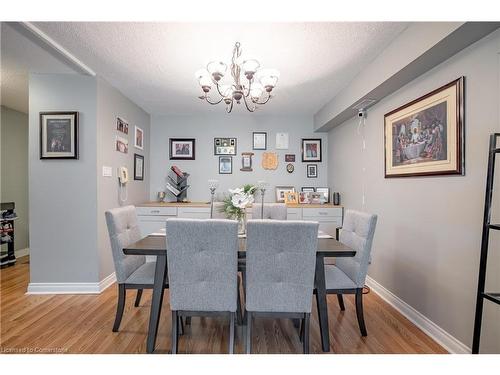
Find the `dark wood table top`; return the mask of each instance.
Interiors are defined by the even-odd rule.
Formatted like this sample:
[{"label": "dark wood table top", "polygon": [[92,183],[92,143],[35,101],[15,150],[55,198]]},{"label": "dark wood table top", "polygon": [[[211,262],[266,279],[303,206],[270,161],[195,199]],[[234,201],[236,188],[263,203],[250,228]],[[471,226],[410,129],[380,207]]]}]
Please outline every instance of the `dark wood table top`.
[{"label": "dark wood table top", "polygon": [[[150,235],[130,245],[123,249],[124,253],[130,255],[167,255],[166,242],[166,236]],[[318,245],[317,254],[326,257],[355,257],[356,251],[332,238],[318,238]],[[239,238],[239,251],[242,256],[244,254],[246,247],[246,238]]]}]

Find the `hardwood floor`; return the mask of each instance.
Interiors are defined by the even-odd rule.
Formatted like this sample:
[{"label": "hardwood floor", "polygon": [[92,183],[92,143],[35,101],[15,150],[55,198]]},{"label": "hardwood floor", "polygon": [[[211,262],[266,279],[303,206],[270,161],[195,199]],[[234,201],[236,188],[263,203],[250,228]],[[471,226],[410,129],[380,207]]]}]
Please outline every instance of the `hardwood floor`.
[{"label": "hardwood floor", "polygon": [[[14,266],[1,270],[0,305],[0,353],[146,353],[145,347],[151,297],[151,291],[144,291],[140,307],[134,308],[135,291],[129,291],[120,331],[116,333],[111,332],[117,300],[117,289],[115,284],[99,295],[24,295],[30,278],[28,258],[24,257]],[[364,295],[365,318],[369,336],[362,339],[357,325],[354,302],[354,296],[344,296],[346,310],[341,313],[335,295],[328,296],[328,300],[331,346],[331,353],[446,353],[445,350],[375,294]],[[194,318],[179,342],[179,353],[226,353],[228,345],[229,320],[213,318]],[[257,319],[253,326],[253,353],[301,353],[301,345],[297,331],[290,320]],[[157,353],[168,353],[170,349],[170,314],[167,290],[157,340]],[[311,315],[310,353],[321,353],[321,343],[315,306]],[[236,327],[236,353],[244,353],[244,332],[242,327]]]}]

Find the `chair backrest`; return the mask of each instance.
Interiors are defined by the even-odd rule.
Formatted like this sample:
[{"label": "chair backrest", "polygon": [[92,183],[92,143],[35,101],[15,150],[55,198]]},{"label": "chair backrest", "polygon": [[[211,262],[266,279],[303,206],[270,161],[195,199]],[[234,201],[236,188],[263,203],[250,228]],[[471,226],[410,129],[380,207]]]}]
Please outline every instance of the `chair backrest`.
[{"label": "chair backrest", "polygon": [[196,219],[167,219],[166,230],[168,272],[171,310],[210,311],[224,311],[235,312],[237,304],[237,280],[238,226],[237,221],[213,219],[202,220]]},{"label": "chair backrest", "polygon": [[311,312],[317,246],[318,222],[296,221],[259,220],[249,220],[247,224],[246,305],[248,311],[257,312],[288,312],[307,313]]},{"label": "chair backrest", "polygon": [[124,283],[127,278],[139,267],[145,263],[145,256],[131,255],[124,255],[123,248],[130,244],[139,240],[142,238],[137,218],[135,207],[130,205],[109,210],[105,212],[106,221],[111,244],[113,259],[115,267],[116,278],[118,283]]},{"label": "chair backrest", "polygon": [[355,257],[349,258],[340,258],[336,259],[336,266],[340,269],[355,282],[358,287],[363,287],[364,285],[370,258],[371,249],[377,220],[377,215],[360,212],[352,210],[346,210],[344,217],[343,226],[340,232],[339,241],[357,251]]},{"label": "chair backrest", "polygon": [[261,217],[262,211],[262,204],[256,203],[252,203],[252,219],[262,219],[283,220],[287,220],[287,209],[286,204],[274,203],[264,203],[263,218]]}]

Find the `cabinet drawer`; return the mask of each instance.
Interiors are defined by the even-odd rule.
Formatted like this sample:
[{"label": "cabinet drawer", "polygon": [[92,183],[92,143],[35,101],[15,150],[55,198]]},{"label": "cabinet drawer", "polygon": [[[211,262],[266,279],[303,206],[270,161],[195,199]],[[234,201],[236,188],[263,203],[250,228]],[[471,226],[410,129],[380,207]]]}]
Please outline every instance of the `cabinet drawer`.
[{"label": "cabinet drawer", "polygon": [[335,207],[333,208],[303,208],[302,216],[305,218],[307,217],[311,218],[332,217],[341,217],[342,215],[342,208]]},{"label": "cabinet drawer", "polygon": [[163,207],[157,206],[159,207],[136,207],[136,212],[138,216],[176,216],[177,214],[177,207]]},{"label": "cabinet drawer", "polygon": [[179,208],[178,209],[178,217],[181,218],[206,219],[210,218],[210,208],[208,207],[181,207]]},{"label": "cabinet drawer", "polygon": [[300,208],[287,208],[287,220],[301,220],[302,218],[302,209]]}]

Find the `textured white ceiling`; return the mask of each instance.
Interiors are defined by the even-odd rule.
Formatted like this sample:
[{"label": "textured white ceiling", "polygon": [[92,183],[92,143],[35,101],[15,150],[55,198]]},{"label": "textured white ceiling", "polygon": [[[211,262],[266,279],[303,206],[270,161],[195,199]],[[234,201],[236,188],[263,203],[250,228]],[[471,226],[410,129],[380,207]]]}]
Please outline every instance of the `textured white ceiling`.
[{"label": "textured white ceiling", "polygon": [[30,72],[35,73],[76,73],[71,67],[49,48],[31,40],[32,36],[22,28],[12,24],[2,23],[0,29],[1,49],[0,72],[1,104],[21,112],[28,113],[28,77]]},{"label": "textured white ceiling", "polygon": [[[151,114],[180,114],[220,112],[225,110],[221,106],[211,106],[196,98],[201,92],[193,73],[211,60],[221,60],[229,63],[235,41],[242,43],[243,57],[258,59],[264,67],[277,68],[281,75],[273,100],[259,110],[263,114],[281,114],[285,113],[314,114],[386,47],[397,35],[407,27],[406,23],[377,22],[349,23],[138,23],[85,23],[52,22],[35,24],[100,75]],[[240,107],[235,110],[242,113],[247,111]]]}]

